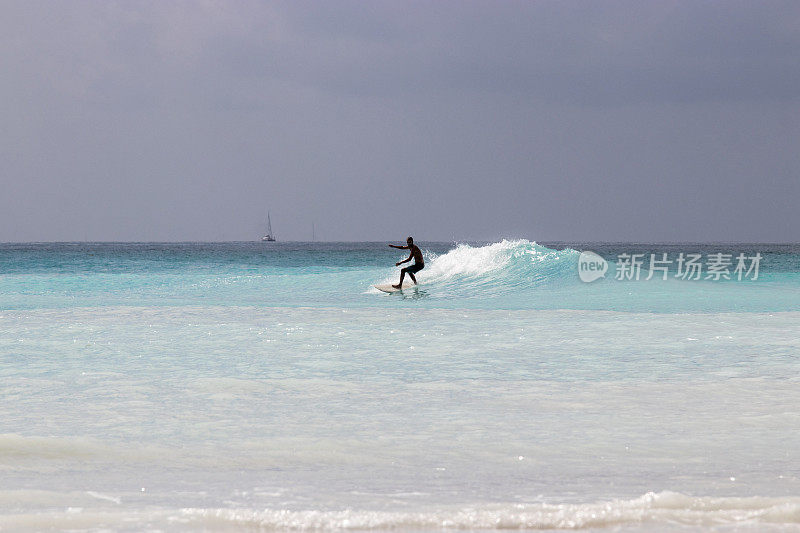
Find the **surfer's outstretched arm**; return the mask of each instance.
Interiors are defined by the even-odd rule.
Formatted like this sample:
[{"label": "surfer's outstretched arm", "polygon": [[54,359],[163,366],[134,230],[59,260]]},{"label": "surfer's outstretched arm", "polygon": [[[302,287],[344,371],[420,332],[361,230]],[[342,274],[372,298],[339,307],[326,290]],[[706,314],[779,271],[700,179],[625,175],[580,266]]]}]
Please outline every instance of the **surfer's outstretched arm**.
[{"label": "surfer's outstretched arm", "polygon": [[409,246],[401,246],[389,244],[388,246],[393,248],[400,249],[409,249]]}]

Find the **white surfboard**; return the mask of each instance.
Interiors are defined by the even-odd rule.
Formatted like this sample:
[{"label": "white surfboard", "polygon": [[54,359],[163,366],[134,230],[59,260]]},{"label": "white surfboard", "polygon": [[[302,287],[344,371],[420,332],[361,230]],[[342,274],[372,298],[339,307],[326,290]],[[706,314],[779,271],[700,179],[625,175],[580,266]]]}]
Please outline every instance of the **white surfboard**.
[{"label": "white surfboard", "polygon": [[398,291],[411,289],[417,287],[413,282],[406,280],[405,279],[401,288],[396,288],[391,285],[393,284],[386,284],[372,285],[377,289],[384,292],[389,293],[399,292]]}]

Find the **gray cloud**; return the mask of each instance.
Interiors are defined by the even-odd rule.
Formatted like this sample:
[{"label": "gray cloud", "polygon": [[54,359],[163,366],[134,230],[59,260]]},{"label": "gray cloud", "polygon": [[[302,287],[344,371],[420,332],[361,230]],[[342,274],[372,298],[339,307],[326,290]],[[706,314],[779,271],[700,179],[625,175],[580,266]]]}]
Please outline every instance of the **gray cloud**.
[{"label": "gray cloud", "polygon": [[280,237],[306,239],[313,220],[322,239],[383,239],[412,232],[426,239],[492,238],[682,240],[796,240],[799,157],[795,148],[800,130],[800,63],[800,7],[794,2],[270,2],[5,2],[0,19],[0,159],[4,194],[0,198],[0,240],[185,240],[248,239],[257,235],[270,208]]}]

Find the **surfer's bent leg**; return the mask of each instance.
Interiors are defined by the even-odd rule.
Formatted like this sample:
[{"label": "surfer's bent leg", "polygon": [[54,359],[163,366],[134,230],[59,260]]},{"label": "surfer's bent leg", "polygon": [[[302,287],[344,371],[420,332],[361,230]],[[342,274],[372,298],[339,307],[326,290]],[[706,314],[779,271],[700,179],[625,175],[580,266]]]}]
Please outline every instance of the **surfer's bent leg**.
[{"label": "surfer's bent leg", "polygon": [[413,267],[409,267],[407,268],[408,274],[416,286],[417,282],[417,281],[414,275],[414,273],[415,273],[424,268],[424,265],[416,265],[416,263]]},{"label": "surfer's bent leg", "polygon": [[[393,285],[394,288],[401,288],[405,274],[407,270],[407,268],[403,268],[402,270],[401,268],[401,274],[399,283],[397,285]],[[413,280],[413,275],[412,278]]]},{"label": "surfer's bent leg", "polygon": [[424,265],[418,265],[417,264],[401,269],[401,275],[399,284],[392,286],[396,288],[401,288],[404,277],[406,273],[407,273],[416,286],[417,282],[414,273],[415,273],[424,268]]}]

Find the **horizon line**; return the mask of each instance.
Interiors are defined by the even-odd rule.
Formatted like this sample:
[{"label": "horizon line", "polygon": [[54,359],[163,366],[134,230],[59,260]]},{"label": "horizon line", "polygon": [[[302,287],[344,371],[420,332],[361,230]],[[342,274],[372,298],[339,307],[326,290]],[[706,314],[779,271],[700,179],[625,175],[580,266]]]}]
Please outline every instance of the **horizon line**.
[{"label": "horizon line", "polygon": [[[527,240],[534,243],[604,245],[800,245],[798,241],[671,241],[611,240],[572,240],[554,239],[532,240],[518,237],[516,238],[486,239],[421,240],[414,241],[420,243],[451,244],[466,243],[492,243],[504,241]],[[118,240],[100,241],[86,240],[64,241],[59,240],[47,241],[0,241],[0,245],[70,244],[216,244],[260,244],[266,247],[284,244],[308,244],[323,243],[327,244],[344,243],[381,243],[402,242],[402,239],[386,239],[382,240],[316,240],[312,241],[298,240],[272,241],[250,240],[186,240],[168,241]]]}]

